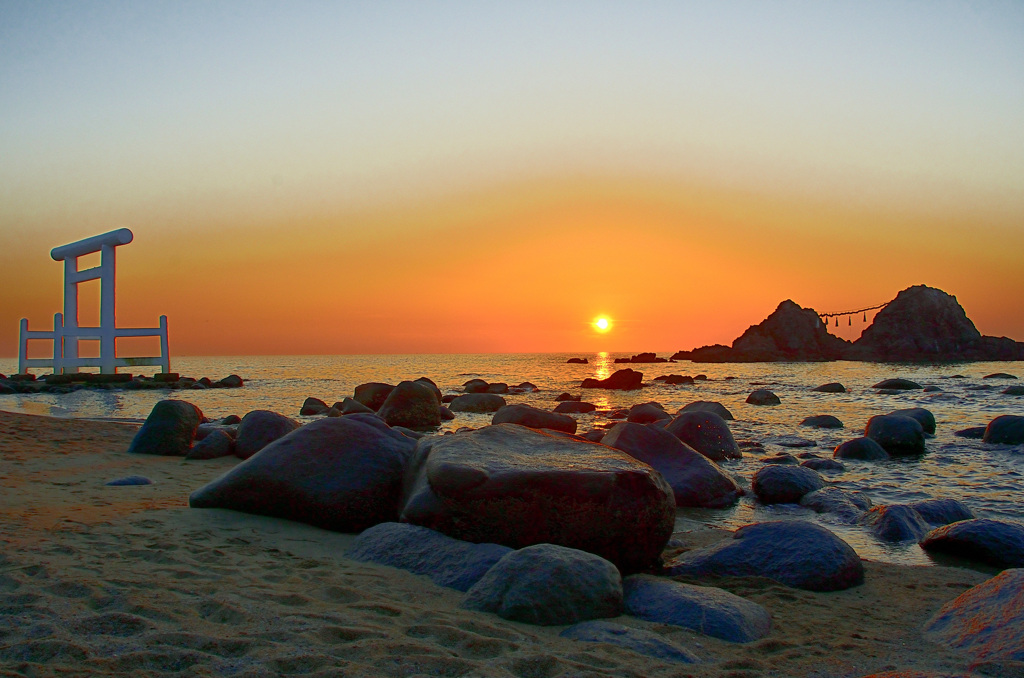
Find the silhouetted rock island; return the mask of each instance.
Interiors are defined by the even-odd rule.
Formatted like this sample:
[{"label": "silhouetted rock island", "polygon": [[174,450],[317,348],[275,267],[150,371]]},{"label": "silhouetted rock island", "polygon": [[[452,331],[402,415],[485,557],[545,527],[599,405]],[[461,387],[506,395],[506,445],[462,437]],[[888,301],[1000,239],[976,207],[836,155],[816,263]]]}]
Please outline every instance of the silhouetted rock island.
[{"label": "silhouetted rock island", "polygon": [[718,344],[677,352],[671,359],[698,362],[770,362],[783,361],[802,362],[844,360],[876,362],[932,362],[1024,360],[1024,343],[1005,337],[982,336],[955,297],[941,290],[918,284],[902,291],[879,312],[857,341],[851,342],[830,334],[815,310],[802,307],[790,300],[784,301],[762,322],[749,328],[729,346]]}]

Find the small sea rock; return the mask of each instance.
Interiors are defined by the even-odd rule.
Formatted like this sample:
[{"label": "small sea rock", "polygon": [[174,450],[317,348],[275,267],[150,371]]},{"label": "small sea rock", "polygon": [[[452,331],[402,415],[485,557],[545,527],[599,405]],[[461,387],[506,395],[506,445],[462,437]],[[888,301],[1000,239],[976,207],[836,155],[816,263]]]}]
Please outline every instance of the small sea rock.
[{"label": "small sea rock", "polygon": [[524,404],[502,406],[492,417],[492,424],[511,423],[520,425],[535,429],[549,429],[574,434],[577,428],[577,421],[569,415],[546,411]]},{"label": "small sea rock", "polygon": [[752,481],[752,488],[759,501],[765,504],[788,503],[798,503],[805,494],[823,488],[826,484],[823,478],[814,470],[800,466],[770,465],[760,468],[754,475]]},{"label": "small sea rock", "polygon": [[709,411],[727,421],[731,421],[735,419],[730,411],[723,405],[719,402],[715,401],[695,401],[686,405],[677,412],[677,416],[685,412],[702,411]]},{"label": "small sea rock", "polygon": [[150,414],[129,445],[128,452],[133,453],[169,456],[186,456],[190,450],[200,423],[204,418],[201,410],[191,403],[178,400],[162,400],[155,404]]},{"label": "small sea rock", "polygon": [[832,393],[845,393],[847,390],[842,383],[835,382],[831,382],[818,386],[811,390],[815,392]]},{"label": "small sea rock", "polygon": [[1024,567],[1024,525],[1014,522],[980,518],[955,522],[932,530],[926,534],[920,543],[925,550],[949,553],[989,564],[1001,568],[1015,568]]},{"label": "small sea rock", "polygon": [[1019,396],[1024,395],[1024,386],[1014,385],[1007,388],[1000,392],[1005,395]]},{"label": "small sea rock", "polygon": [[826,487],[804,495],[800,500],[800,504],[820,513],[832,514],[841,522],[847,524],[854,524],[859,522],[865,511],[871,508],[871,500],[861,492],[850,492],[837,487]]},{"label": "small sea rock", "polygon": [[1004,372],[998,372],[1000,373],[995,373],[984,376],[983,379],[1002,379],[1015,380],[1019,378],[1015,376]]},{"label": "small sea rock", "polygon": [[841,472],[846,470],[845,465],[833,459],[823,458],[812,458],[801,462],[800,465],[818,472]]},{"label": "small sea rock", "polygon": [[554,412],[562,414],[583,414],[592,412],[597,409],[596,405],[588,402],[576,401],[565,401],[560,403],[555,407]]},{"label": "small sea rock", "polygon": [[839,429],[844,428],[843,422],[833,415],[815,415],[806,418],[800,422],[800,425],[818,428],[835,429]]},{"label": "small sea rock", "polygon": [[771,391],[766,389],[758,389],[749,394],[745,402],[752,405],[765,406],[776,405],[781,404],[781,401],[777,395]]},{"label": "small sea rock", "polygon": [[235,445],[235,455],[241,459],[247,459],[267,445],[299,427],[299,423],[281,414],[265,410],[254,410],[244,416],[238,426],[238,433]]},{"label": "small sea rock", "polygon": [[987,427],[982,426],[978,427],[970,427],[965,429],[959,430],[954,433],[955,436],[970,439],[983,439],[986,428]]},{"label": "small sea rock", "polygon": [[923,429],[926,434],[934,434],[936,430],[936,421],[932,412],[924,408],[909,408],[894,411],[890,413],[891,415],[904,416],[914,419],[920,423]]},{"label": "small sea rock", "polygon": [[223,429],[218,429],[205,436],[192,447],[185,458],[189,460],[206,460],[234,455],[235,439]]},{"label": "small sea rock", "polygon": [[491,413],[496,412],[508,404],[506,399],[500,395],[491,393],[468,393],[456,397],[449,403],[449,407],[452,412],[481,413]]},{"label": "small sea rock", "polygon": [[633,405],[630,409],[627,417],[627,421],[633,423],[646,424],[663,419],[668,420],[672,418],[658,403],[651,402]]},{"label": "small sea rock", "polygon": [[325,402],[317,398],[311,397],[307,397],[301,406],[299,414],[303,416],[308,416],[326,414],[329,409]]},{"label": "small sea rock", "polygon": [[890,390],[910,390],[923,389],[922,385],[919,384],[910,380],[899,378],[894,378],[881,381],[872,386],[872,388]]},{"label": "small sea rock", "polygon": [[1024,416],[1010,415],[1003,415],[993,419],[987,426],[982,439],[984,443],[1001,444],[1019,444],[1024,443]]},{"label": "small sea rock", "polygon": [[713,412],[704,410],[683,411],[667,424],[666,429],[685,443],[713,461],[719,461],[729,458],[741,458],[742,455],[725,420]]},{"label": "small sea rock", "polygon": [[863,516],[862,523],[870,527],[873,534],[881,540],[889,542],[918,541],[932,528],[915,509],[906,505],[895,504],[874,506]]},{"label": "small sea rock", "polygon": [[924,429],[916,419],[900,415],[877,415],[870,418],[866,426],[864,435],[878,443],[891,456],[923,455],[926,450],[925,446]]},{"label": "small sea rock", "polygon": [[924,520],[933,526],[947,525],[958,521],[975,519],[977,517],[971,509],[958,500],[947,498],[938,498],[913,502],[908,505],[918,512]]}]

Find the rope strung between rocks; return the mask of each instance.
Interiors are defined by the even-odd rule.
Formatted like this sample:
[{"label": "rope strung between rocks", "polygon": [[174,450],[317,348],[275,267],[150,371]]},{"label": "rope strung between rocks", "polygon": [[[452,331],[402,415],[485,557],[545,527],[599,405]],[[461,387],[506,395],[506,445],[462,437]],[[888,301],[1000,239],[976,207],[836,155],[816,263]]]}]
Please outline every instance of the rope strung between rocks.
[{"label": "rope strung between rocks", "polygon": [[838,318],[842,316],[850,316],[848,324],[852,325],[852,316],[858,314],[864,313],[863,322],[867,321],[866,313],[869,311],[878,310],[888,305],[892,301],[888,301],[881,304],[869,307],[848,311],[836,312],[818,313],[819,317],[824,320],[827,326],[829,318],[835,318],[835,324],[838,328]]}]

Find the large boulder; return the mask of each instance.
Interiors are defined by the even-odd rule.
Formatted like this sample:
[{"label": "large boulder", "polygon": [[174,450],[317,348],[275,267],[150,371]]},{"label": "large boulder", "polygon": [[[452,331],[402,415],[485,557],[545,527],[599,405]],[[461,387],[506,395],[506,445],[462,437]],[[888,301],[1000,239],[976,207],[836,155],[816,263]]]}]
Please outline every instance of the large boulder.
[{"label": "large boulder", "polygon": [[273,442],[222,476],[191,494],[189,504],[194,508],[224,508],[250,513],[279,517],[342,532],[357,532],[382,522],[397,521],[404,468],[415,446],[412,440],[390,428],[375,415],[355,414],[312,422]]},{"label": "large boulder", "polygon": [[499,424],[453,435],[423,438],[418,445],[406,476],[406,499],[401,520],[433,529],[455,538],[475,542],[492,542],[518,548],[540,543],[557,544],[598,554],[630,573],[656,564],[674,526],[675,504],[671,488],[656,470],[613,448],[574,437],[540,431],[513,424]]},{"label": "large boulder", "polygon": [[732,343],[733,360],[742,362],[781,361],[827,361],[841,359],[850,344],[846,341],[829,333],[817,313],[813,309],[801,307],[790,300],[784,300],[762,323],[750,327]]},{"label": "large boulder", "polygon": [[[1001,662],[1024,662],[1024,569],[1009,569],[966,591],[942,607],[925,624],[923,630],[927,638],[945,647],[950,647],[966,652],[976,666]],[[1009,672],[981,671],[986,674],[999,675],[1020,675],[1020,664],[1016,664],[1016,670]]]},{"label": "large boulder", "polygon": [[1001,444],[1017,444],[1024,443],[1024,416],[1010,415],[1003,415],[995,418],[987,425],[982,439],[984,443]]},{"label": "large boulder", "polygon": [[569,626],[560,633],[560,637],[586,642],[606,643],[626,648],[638,654],[663,660],[681,663],[695,663],[700,660],[689,651],[668,642],[657,633],[602,620],[591,620]]},{"label": "large boulder", "polygon": [[627,419],[628,422],[642,424],[646,424],[665,419],[665,420],[673,418],[658,404],[653,402],[638,404],[631,406]]},{"label": "large boulder", "polygon": [[873,534],[881,540],[889,542],[919,541],[932,528],[915,509],[906,505],[894,504],[874,506],[862,517],[863,524],[869,526]]},{"label": "large boulder", "polygon": [[359,385],[355,387],[354,392],[353,399],[375,411],[379,410],[394,387],[393,385],[377,382],[372,382]]},{"label": "large boulder", "polygon": [[454,398],[449,404],[449,409],[453,412],[480,413],[491,413],[496,412],[507,404],[506,400],[501,395],[486,393],[468,393]]},{"label": "large boulder", "polygon": [[850,349],[847,358],[855,360],[893,362],[937,362],[971,360],[1015,360],[1021,354],[1021,345],[1011,340],[982,336],[955,297],[941,290],[921,285],[917,285],[901,291],[896,298],[876,314],[872,323]]},{"label": "large boulder", "polygon": [[731,412],[723,405],[719,402],[715,401],[694,401],[681,408],[677,413],[677,415],[687,412],[699,411],[704,412],[708,411],[713,413],[725,420],[730,421],[735,419]]},{"label": "large boulder", "polygon": [[254,410],[244,416],[238,426],[238,431],[235,444],[235,455],[241,459],[247,459],[270,443],[282,437],[299,427],[298,423],[290,418],[275,412],[264,410]]},{"label": "large boulder", "polygon": [[889,453],[880,445],[870,438],[864,437],[860,437],[842,443],[835,448],[833,454],[834,458],[845,459],[866,460],[871,461],[886,460],[890,459]]},{"label": "large boulder", "polygon": [[891,414],[889,415],[877,415],[870,418],[866,426],[864,435],[877,443],[891,456],[897,456],[920,455],[926,453],[924,431],[920,423],[914,418]]},{"label": "large boulder", "polygon": [[584,379],[581,385],[582,388],[598,388],[614,390],[633,390],[641,388],[642,384],[643,374],[629,368],[618,370],[607,378],[602,380],[591,378]]},{"label": "large boulder", "polygon": [[743,492],[730,477],[714,462],[692,449],[666,430],[635,423],[621,422],[612,427],[601,440],[602,444],[619,449],[634,458],[651,466],[661,474],[672,488],[677,506],[719,508],[733,504]]},{"label": "large boulder", "polygon": [[218,429],[211,432],[193,445],[185,458],[191,460],[204,460],[229,456],[234,454],[235,439],[229,433],[222,429]]},{"label": "large boulder", "polygon": [[440,425],[440,394],[435,392],[437,388],[420,381],[402,381],[391,391],[376,413],[390,426],[400,426],[415,430],[430,429]]},{"label": "large boulder", "polygon": [[713,461],[720,461],[731,458],[741,458],[742,454],[725,420],[711,411],[693,410],[679,414],[664,427],[683,442]]},{"label": "large boulder", "polygon": [[789,503],[799,503],[801,498],[807,494],[825,487],[825,481],[817,472],[807,467],[772,464],[768,464],[759,469],[752,477],[752,488],[759,501],[764,504]]},{"label": "large boulder", "polygon": [[683,553],[664,567],[667,575],[703,576],[766,577],[788,586],[814,591],[829,591],[845,589],[862,583],[864,575],[863,565],[856,553],[847,543],[825,528],[806,521],[782,521],[751,524],[734,531],[733,538]]},{"label": "large boulder", "polygon": [[313,397],[307,397],[301,406],[299,414],[303,416],[309,416],[327,414],[330,409],[324,401]]},{"label": "large boulder", "polygon": [[632,575],[623,580],[625,611],[632,616],[651,622],[679,626],[701,634],[736,643],[745,643],[764,638],[771,630],[771,617],[765,607],[719,588],[687,584],[646,575]]},{"label": "large boulder", "polygon": [[366,529],[355,539],[345,554],[348,558],[363,562],[372,562],[428,576],[435,584],[465,592],[476,583],[498,561],[513,550],[508,547],[491,543],[475,544],[455,539],[424,527],[402,523],[385,522]]},{"label": "large boulder", "polygon": [[494,415],[491,424],[498,424],[511,423],[535,429],[547,429],[574,434],[577,429],[577,421],[569,415],[546,411],[524,404],[507,405],[499,409]]},{"label": "large boulder", "polygon": [[185,456],[189,453],[198,428],[203,419],[203,412],[191,403],[178,400],[164,400],[156,403],[150,414],[129,445],[128,452],[135,453],[168,456]]},{"label": "large boulder", "polygon": [[1024,567],[1024,526],[1019,523],[982,518],[956,522],[936,528],[925,535],[920,544],[925,550],[948,553],[983,562],[999,568],[1017,568]]},{"label": "large boulder", "polygon": [[964,520],[969,520],[977,518],[974,512],[960,501],[949,498],[940,498],[936,499],[921,500],[908,505],[917,511],[925,521],[934,526],[940,526]]},{"label": "large boulder", "polygon": [[936,428],[936,421],[932,412],[924,408],[917,408],[911,408],[896,410],[889,414],[893,415],[909,417],[916,420],[922,427],[925,434],[935,434]]},{"label": "large boulder", "polygon": [[542,543],[511,552],[498,561],[485,575],[468,590],[462,606],[468,609],[495,613],[506,619],[537,625],[565,625],[587,620],[620,616],[623,604],[623,591],[620,573],[611,562],[594,554],[557,545]]}]

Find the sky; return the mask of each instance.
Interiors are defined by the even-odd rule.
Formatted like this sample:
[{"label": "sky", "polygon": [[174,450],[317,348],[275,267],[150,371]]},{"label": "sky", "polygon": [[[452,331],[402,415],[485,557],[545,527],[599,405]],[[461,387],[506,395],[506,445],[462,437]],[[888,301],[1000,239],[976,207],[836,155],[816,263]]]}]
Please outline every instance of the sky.
[{"label": "sky", "polygon": [[[876,305],[917,283],[954,293],[983,334],[1024,338],[1024,2],[429,2],[0,2],[0,356],[17,356],[19,318],[45,330],[62,304],[63,267],[48,256],[53,247],[119,228],[131,228],[135,241],[118,249],[118,325],[145,327],[169,316],[171,355],[612,351],[672,351],[731,341],[787,298],[824,313]],[[98,283],[82,286],[81,324],[97,318]],[[835,331],[854,340],[866,324],[859,318]],[[591,323],[600,315],[612,319],[611,330],[599,333]]]}]

